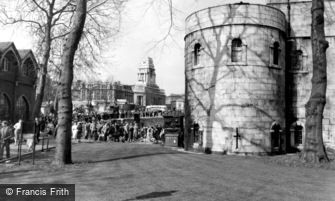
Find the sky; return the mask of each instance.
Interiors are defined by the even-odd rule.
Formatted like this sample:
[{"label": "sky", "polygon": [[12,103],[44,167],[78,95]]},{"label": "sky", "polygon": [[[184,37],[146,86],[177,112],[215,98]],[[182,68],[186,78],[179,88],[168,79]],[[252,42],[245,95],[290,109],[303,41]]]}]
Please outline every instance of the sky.
[{"label": "sky", "polygon": [[[224,4],[240,2],[242,0],[173,0],[174,12],[174,26],[169,36],[165,40],[161,41],[167,33],[170,22],[168,8],[165,0],[155,0],[153,5],[147,3],[151,0],[130,0],[122,14],[121,29],[118,35],[109,40],[108,44],[102,53],[102,57],[101,66],[99,66],[97,71],[101,73],[95,75],[96,79],[120,81],[121,83],[133,85],[137,80],[137,69],[143,60],[149,57],[153,58],[156,71],[156,81],[160,88],[165,90],[166,95],[173,93],[184,94],[184,45],[185,27],[184,20],[188,15],[197,10],[213,6]],[[32,49],[33,45],[28,31],[9,27],[3,27],[0,36],[0,42],[13,41],[18,49]],[[256,3],[265,3],[265,0],[246,0],[243,2]]]}]

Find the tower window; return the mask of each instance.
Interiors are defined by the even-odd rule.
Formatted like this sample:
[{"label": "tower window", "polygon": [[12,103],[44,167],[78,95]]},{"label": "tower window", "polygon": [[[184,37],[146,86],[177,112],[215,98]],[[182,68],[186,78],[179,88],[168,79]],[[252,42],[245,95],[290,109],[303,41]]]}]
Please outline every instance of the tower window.
[{"label": "tower window", "polygon": [[194,66],[197,65],[199,65],[199,63],[201,52],[201,46],[198,42],[196,45],[195,43],[194,50]]},{"label": "tower window", "polygon": [[300,70],[303,69],[303,52],[301,50],[297,50],[296,54],[297,58],[297,63],[296,68]]},{"label": "tower window", "polygon": [[273,151],[279,151],[280,149],[281,143],[282,145],[281,138],[282,132],[281,127],[276,121],[272,126],[270,130],[271,140],[271,144]]},{"label": "tower window", "polygon": [[302,144],[303,144],[303,127],[300,123],[296,122],[292,124],[290,128],[291,138],[290,136],[291,145],[292,147],[296,147]]},{"label": "tower window", "polygon": [[237,38],[236,38],[232,40],[231,57],[231,61],[234,62],[241,62],[242,60],[242,54],[243,52],[242,43],[241,39]]},{"label": "tower window", "polygon": [[279,63],[279,55],[280,51],[279,47],[280,47],[278,42],[275,42],[273,45],[273,63],[274,65],[278,65]]},{"label": "tower window", "polygon": [[305,63],[307,55],[301,50],[296,50],[292,55],[292,59],[291,57],[292,63],[292,70],[302,71],[307,69],[305,69],[306,64]]}]

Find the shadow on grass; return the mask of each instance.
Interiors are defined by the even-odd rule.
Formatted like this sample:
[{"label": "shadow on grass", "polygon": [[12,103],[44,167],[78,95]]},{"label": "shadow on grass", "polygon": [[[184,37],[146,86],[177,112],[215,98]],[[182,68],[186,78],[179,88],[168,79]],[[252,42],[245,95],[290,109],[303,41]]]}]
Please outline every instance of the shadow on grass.
[{"label": "shadow on grass", "polygon": [[19,170],[7,172],[0,172],[1,177],[2,179],[4,175],[14,174],[19,173],[26,173],[31,171],[33,171],[29,169],[27,170]]},{"label": "shadow on grass", "polygon": [[74,163],[95,163],[110,162],[120,160],[134,159],[135,158],[146,157],[158,155],[180,154],[184,154],[186,153],[174,152],[159,152],[155,153],[152,153],[142,154],[126,156],[119,157],[106,159],[101,160],[97,160],[81,161],[74,161]]},{"label": "shadow on grass", "polygon": [[171,191],[165,191],[157,192],[153,192],[146,194],[138,196],[137,197],[125,200],[123,201],[125,201],[142,200],[156,198],[172,196],[173,193],[178,192],[175,190]]}]

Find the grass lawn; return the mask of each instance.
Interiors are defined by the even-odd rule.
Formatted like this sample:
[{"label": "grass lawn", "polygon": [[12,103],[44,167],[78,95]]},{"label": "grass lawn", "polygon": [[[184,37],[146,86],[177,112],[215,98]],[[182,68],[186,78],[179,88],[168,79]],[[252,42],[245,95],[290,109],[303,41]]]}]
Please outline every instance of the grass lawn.
[{"label": "grass lawn", "polygon": [[288,167],[269,162],[267,158],[218,155],[209,155],[178,152],[158,145],[110,143],[82,143],[73,145],[73,165],[69,165],[62,169],[57,168],[46,165],[51,161],[53,152],[39,153],[36,165],[32,166],[29,159],[24,160],[24,164],[19,167],[6,164],[0,164],[0,183],[76,183],[76,200],[108,201],[153,200],[172,200],[181,201],[186,200],[197,201],[206,201],[215,200],[219,201],[260,200],[268,201],[272,200],[289,201],[314,201],[318,200],[327,201],[335,200],[335,171],[315,168],[295,167]]}]

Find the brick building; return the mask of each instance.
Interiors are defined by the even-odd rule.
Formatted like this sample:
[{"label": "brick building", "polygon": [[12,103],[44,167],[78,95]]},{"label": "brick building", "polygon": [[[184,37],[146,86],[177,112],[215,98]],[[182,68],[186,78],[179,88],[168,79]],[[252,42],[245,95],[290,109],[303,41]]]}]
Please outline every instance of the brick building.
[{"label": "brick building", "polygon": [[27,124],[31,123],[33,119],[32,115],[32,111],[34,106],[35,92],[35,83],[37,75],[37,71],[38,67],[35,57],[31,50],[17,50],[13,42],[2,42],[0,45],[0,115],[0,120],[8,120],[15,122],[21,117]]},{"label": "brick building", "polygon": [[[304,139],[305,111],[304,107],[310,94],[312,71],[312,55],[310,34],[311,16],[311,0],[269,0],[268,5],[242,3],[217,6],[197,11],[186,18],[185,55],[186,95],[185,104],[186,130],[190,131],[196,123],[203,132],[200,142],[202,148],[217,152],[232,153],[270,153],[287,152],[297,148],[301,149]],[[335,139],[332,134],[335,130],[335,115],[331,114],[335,107],[335,81],[328,78],[327,102],[324,114],[323,134],[326,144],[335,144]],[[335,1],[325,1],[325,13],[326,21],[325,25],[326,37],[330,44],[327,54],[328,72],[330,78],[335,77],[335,70],[331,68],[335,61],[333,55],[335,51],[335,15],[331,10],[335,5]],[[193,135],[190,135],[190,145],[193,141]]]}]

